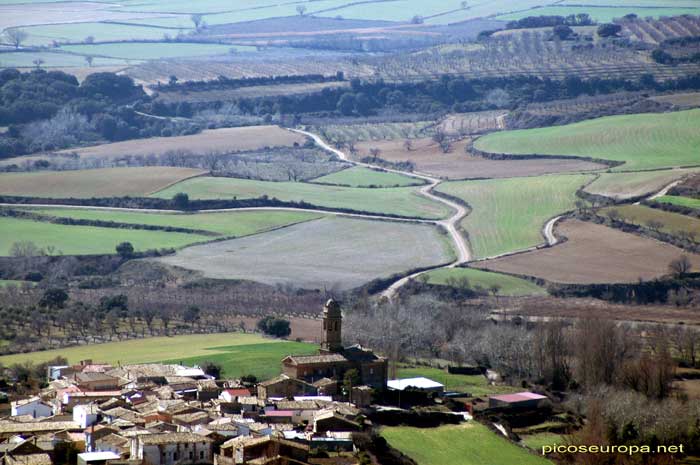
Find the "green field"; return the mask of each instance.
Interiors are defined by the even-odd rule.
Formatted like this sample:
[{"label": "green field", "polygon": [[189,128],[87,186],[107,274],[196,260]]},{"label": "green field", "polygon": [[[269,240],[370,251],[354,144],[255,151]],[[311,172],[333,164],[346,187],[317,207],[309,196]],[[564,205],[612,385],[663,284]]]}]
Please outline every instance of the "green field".
[{"label": "green field", "polygon": [[487,379],[481,375],[470,375],[450,374],[446,370],[442,369],[421,366],[415,367],[403,366],[398,368],[398,379],[418,377],[426,377],[443,384],[446,390],[451,391],[467,392],[476,397],[506,393],[516,392],[517,388],[504,385],[493,386],[489,385]]},{"label": "green field", "polygon": [[546,222],[551,218],[574,208],[576,197],[575,192],[593,177],[589,175],[551,175],[534,177],[472,181],[462,181],[448,182],[438,186],[437,190],[462,199],[470,205],[472,210],[461,223],[463,228],[469,235],[469,239],[476,258],[482,258],[519,250],[534,246],[543,242],[541,230]]},{"label": "green field", "polygon": [[449,278],[460,280],[465,278],[468,280],[470,288],[480,287],[488,291],[494,285],[501,286],[498,295],[511,296],[536,295],[546,295],[548,291],[530,281],[516,277],[499,273],[489,272],[471,268],[457,268],[443,268],[431,271],[426,274],[429,284],[443,285],[447,285]]},{"label": "green field", "polygon": [[667,195],[655,199],[656,202],[666,203],[686,207],[696,209],[700,209],[700,199],[691,198],[687,197],[679,196],[673,196]]},{"label": "green field", "polygon": [[[646,7],[638,2],[632,2],[631,6],[623,5],[618,7],[596,6],[590,6],[588,0],[586,0],[586,6],[550,6],[498,16],[495,19],[506,21],[515,20],[530,16],[551,15],[565,16],[586,13],[590,15],[592,19],[600,23],[611,22],[615,18],[621,18],[628,14],[637,14],[640,18],[653,17],[658,18],[662,16],[676,16],[685,14],[696,15],[700,14],[700,8],[689,5],[686,7],[674,7],[674,1],[667,2],[655,1],[654,5],[650,7]],[[613,3],[605,1],[606,4]]]},{"label": "green field", "polygon": [[202,235],[167,232],[110,228],[85,226],[70,226],[30,220],[5,217],[0,217],[0,229],[3,233],[0,237],[0,257],[9,255],[12,244],[18,241],[31,241],[41,248],[45,248],[51,246],[55,247],[56,253],[67,255],[106,254],[116,253],[115,246],[122,242],[131,242],[137,252],[152,249],[171,248],[180,248],[193,243],[209,241],[213,237]]},{"label": "green field", "polygon": [[309,354],[319,349],[317,345],[284,341],[264,338],[256,334],[230,333],[217,333],[204,335],[187,335],[139,339],[29,353],[4,356],[0,357],[0,364],[7,366],[28,361],[37,363],[49,360],[59,355],[67,357],[70,363],[76,363],[80,360],[91,359],[97,362],[129,364],[155,362],[161,362],[193,364],[208,360],[212,360],[222,364],[226,376],[234,377],[244,374],[254,374],[262,379],[272,377],[280,373],[280,359],[289,354]]},{"label": "green field", "polygon": [[353,187],[401,187],[425,184],[422,180],[392,172],[380,171],[364,167],[357,166],[314,179],[313,183],[348,186]]},{"label": "green field", "polygon": [[[87,63],[84,56],[70,54],[57,52],[10,52],[0,54],[0,68],[9,67],[16,67],[20,68],[35,67],[35,60],[42,60],[41,67],[86,67]],[[106,66],[115,66],[126,65],[126,61],[121,59],[96,57],[93,61],[93,67]]]},{"label": "green field", "polygon": [[[129,241],[137,251],[165,248],[180,248],[191,244],[211,241],[214,237],[201,234],[116,228],[53,224],[48,222],[6,217],[0,217],[0,227],[4,233],[0,238],[0,256],[9,254],[12,244],[18,240],[33,241],[38,247],[45,248],[52,245],[56,251],[66,255],[107,254],[115,253],[117,243]],[[164,214],[52,208],[32,210],[42,214],[80,219],[110,221],[205,230],[230,238],[244,236],[288,225],[310,220],[322,216],[314,213],[276,211],[254,212],[229,212],[202,214]]]},{"label": "green field", "polygon": [[71,45],[62,46],[61,49],[75,54],[136,60],[149,60],[185,57],[194,57],[230,54],[233,49],[237,52],[255,50],[255,47],[249,47],[219,44],[195,43],[184,43],[174,42],[166,43],[118,43]]},{"label": "green field", "polygon": [[523,130],[497,132],[478,139],[475,143],[476,148],[487,152],[517,154],[572,155],[626,162],[612,170],[637,170],[684,166],[695,166],[700,165],[696,148],[700,145],[700,109],[686,111],[658,114],[640,114],[604,117],[567,125]]},{"label": "green field", "polygon": [[412,458],[420,465],[503,465],[507,464],[528,465],[551,465],[551,462],[544,458],[510,442],[505,438],[489,429],[485,426],[474,421],[462,424],[441,426],[436,428],[392,427],[381,428],[381,433],[391,445]]},{"label": "green field", "polygon": [[610,207],[603,210],[603,214],[612,209],[618,210],[624,222],[640,225],[645,227],[649,221],[656,221],[661,222],[662,226],[660,231],[674,235],[681,231],[693,233],[700,239],[700,219],[695,218],[677,213],[662,210],[641,205],[625,205],[623,206]]},{"label": "green field", "polygon": [[210,231],[228,237],[240,237],[321,217],[322,215],[309,212],[281,211],[251,211],[184,214],[180,213],[145,213],[129,211],[114,211],[58,208],[27,209],[37,213],[53,216],[89,220],[112,221],[121,223],[166,226]]},{"label": "green field", "polygon": [[649,195],[659,191],[674,181],[690,174],[700,171],[699,169],[679,169],[677,170],[666,170],[618,173],[602,173],[600,177],[586,187],[585,191],[593,194],[597,194],[622,200],[640,196]]},{"label": "green field", "polygon": [[0,279],[0,288],[10,286],[22,286],[26,284],[33,285],[34,287],[35,283],[29,281],[13,280],[6,280]]},{"label": "green field", "polygon": [[22,28],[29,35],[24,44],[29,45],[50,45],[52,41],[65,42],[81,42],[91,35],[95,42],[139,40],[161,40],[166,33],[172,36],[176,35],[174,31],[160,28],[98,22],[82,22],[80,23],[71,23],[31,26]]},{"label": "green field", "polygon": [[443,218],[449,215],[449,211],[443,204],[424,198],[417,193],[418,188],[414,187],[387,188],[383,189],[340,187],[297,182],[274,182],[214,177],[200,177],[184,181],[154,194],[155,197],[170,198],[180,192],[188,193],[190,199],[237,199],[256,198],[264,195],[284,201],[304,201],[321,207],[350,209],[381,214],[387,214],[430,219]]}]

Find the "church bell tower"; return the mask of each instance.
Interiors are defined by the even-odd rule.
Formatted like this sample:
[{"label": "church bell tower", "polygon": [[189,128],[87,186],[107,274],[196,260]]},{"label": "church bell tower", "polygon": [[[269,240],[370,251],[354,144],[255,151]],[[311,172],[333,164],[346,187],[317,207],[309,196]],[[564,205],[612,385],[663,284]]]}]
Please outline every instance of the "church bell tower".
[{"label": "church bell tower", "polygon": [[323,313],[323,340],[321,346],[321,350],[327,352],[339,352],[343,350],[342,341],[342,314],[338,302],[333,299],[329,299],[324,306]]}]

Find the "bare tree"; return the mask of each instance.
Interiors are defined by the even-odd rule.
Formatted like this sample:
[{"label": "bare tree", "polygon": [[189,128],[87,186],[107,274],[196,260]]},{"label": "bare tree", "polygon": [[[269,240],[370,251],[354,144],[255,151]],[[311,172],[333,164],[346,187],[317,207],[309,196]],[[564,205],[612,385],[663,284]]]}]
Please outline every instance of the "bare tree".
[{"label": "bare tree", "polygon": [[408,139],[406,139],[403,144],[404,149],[409,152],[413,150],[413,144],[412,140]]},{"label": "bare tree", "polygon": [[92,67],[93,62],[94,58],[94,57],[90,55],[86,55],[85,58],[85,60],[89,67]]},{"label": "bare tree", "polygon": [[301,16],[304,16],[307,10],[307,7],[304,5],[298,5],[296,8],[297,13]]},{"label": "bare tree", "polygon": [[664,223],[660,221],[656,220],[650,220],[645,223],[645,224],[648,228],[654,232],[658,233],[664,227]]},{"label": "bare tree", "polygon": [[24,30],[20,29],[10,29],[6,31],[6,35],[11,44],[14,45],[15,49],[18,49],[28,36],[28,35]]},{"label": "bare tree", "polygon": [[33,64],[35,65],[37,69],[40,69],[41,67],[45,62],[43,59],[39,58],[33,60]]},{"label": "bare tree", "polygon": [[621,217],[621,212],[617,209],[609,209],[606,214],[609,219],[614,223],[615,222],[620,221]]},{"label": "bare tree", "polygon": [[202,24],[203,19],[203,15],[201,14],[192,14],[191,16],[190,14],[190,19],[194,25],[195,26],[195,30],[199,30]]},{"label": "bare tree", "polygon": [[690,271],[692,267],[692,263],[687,255],[683,255],[678,258],[671,261],[668,266],[670,272],[676,277],[681,278]]},{"label": "bare tree", "polygon": [[370,154],[373,158],[376,161],[379,157],[381,153],[381,149],[375,147],[369,149]]}]

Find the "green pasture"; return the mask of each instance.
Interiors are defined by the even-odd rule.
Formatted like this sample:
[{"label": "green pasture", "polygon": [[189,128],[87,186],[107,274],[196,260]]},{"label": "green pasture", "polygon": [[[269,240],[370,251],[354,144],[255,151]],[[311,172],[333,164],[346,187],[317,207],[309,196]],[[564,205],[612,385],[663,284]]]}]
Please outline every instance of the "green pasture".
[{"label": "green pasture", "polygon": [[335,185],[340,185],[354,187],[401,187],[426,184],[422,180],[392,172],[380,171],[360,166],[356,166],[314,179],[312,183]]},{"label": "green pasture", "polygon": [[493,386],[488,384],[486,377],[482,375],[470,375],[450,374],[446,370],[437,368],[418,366],[414,367],[406,366],[400,366],[397,374],[399,379],[418,377],[425,377],[438,382],[444,385],[446,390],[451,391],[467,392],[475,397],[479,397],[498,394],[516,392],[517,388],[503,385]]},{"label": "green pasture", "polygon": [[700,199],[693,198],[680,196],[675,196],[665,195],[654,200],[657,202],[670,204],[696,209],[700,209]]},{"label": "green pasture", "polygon": [[83,22],[79,23],[70,23],[30,26],[21,28],[29,35],[24,45],[50,45],[54,40],[60,42],[82,42],[88,37],[93,37],[95,42],[142,40],[161,40],[166,33],[172,36],[176,35],[176,31],[159,28],[136,25],[132,26],[121,24],[98,22]]},{"label": "green pasture", "polygon": [[15,286],[20,287],[27,284],[33,286],[35,285],[35,283],[30,281],[12,280],[8,280],[0,279],[0,288],[1,288],[9,286]]},{"label": "green pasture", "polygon": [[569,155],[611,160],[625,163],[612,170],[638,170],[684,166],[699,166],[698,149],[700,145],[700,109],[659,114],[640,114],[603,117],[567,125],[523,130],[497,132],[478,139],[474,147],[487,152],[518,154]]},{"label": "green pasture", "polygon": [[256,198],[266,195],[270,198],[276,198],[283,201],[304,201],[320,207],[350,209],[380,214],[387,214],[430,219],[443,218],[449,215],[449,210],[441,203],[427,199],[419,195],[417,187],[405,187],[380,189],[331,186],[297,182],[274,182],[217,177],[199,177],[187,180],[158,192],[154,196],[162,198],[171,198],[179,192],[187,193],[190,199],[239,199]]},{"label": "green pasture", "polygon": [[457,267],[455,268],[443,268],[434,270],[426,273],[429,284],[442,285],[448,285],[452,280],[456,280],[457,285],[461,285],[461,281],[466,279],[470,288],[475,288],[480,287],[487,291],[494,286],[499,286],[500,288],[497,295],[510,296],[537,295],[547,295],[547,290],[527,280],[513,276],[470,268],[465,268]]},{"label": "green pasture", "polygon": [[[606,6],[593,6],[587,1],[585,6],[564,5],[558,6],[549,6],[497,16],[495,19],[507,21],[515,20],[530,16],[552,15],[565,16],[585,13],[590,15],[592,19],[600,23],[611,22],[616,18],[621,18],[628,14],[635,14],[641,18],[651,17],[672,16],[687,14],[696,15],[700,14],[700,7],[694,7],[682,1],[678,2],[673,1],[663,2],[655,0],[655,4],[648,7],[636,1],[630,3],[612,7]],[[605,4],[616,3],[605,0]],[[679,6],[675,6],[677,2]]]},{"label": "green pasture", "polygon": [[526,449],[512,443],[499,434],[492,431],[485,426],[475,421],[456,425],[446,425],[435,428],[393,427],[385,427],[381,429],[382,436],[386,438],[390,445],[412,458],[421,465],[502,465],[507,464],[530,465],[543,465],[552,463],[542,456],[532,453]]},{"label": "green pasture", "polygon": [[482,258],[519,250],[538,245],[544,241],[541,231],[545,223],[554,216],[573,209],[577,198],[575,192],[594,177],[591,175],[550,175],[546,176],[489,180],[448,182],[438,186],[436,190],[464,200],[473,209],[462,221],[461,226],[468,233],[471,246],[476,258]]},{"label": "green pasture", "polygon": [[555,433],[545,432],[521,436],[522,443],[529,448],[536,452],[541,453],[543,446],[550,446],[556,444],[564,444],[564,435]]},{"label": "green pasture", "polygon": [[152,60],[185,57],[224,55],[234,51],[255,50],[254,47],[237,46],[224,44],[188,43],[167,42],[157,43],[115,43],[70,45],[62,46],[61,49],[73,53],[84,55],[119,58],[133,60]]},{"label": "green pasture", "polygon": [[37,363],[43,362],[59,356],[65,356],[72,364],[84,359],[91,359],[97,362],[129,364],[163,362],[191,365],[211,360],[222,364],[225,375],[233,377],[245,374],[253,374],[263,379],[275,376],[280,373],[280,362],[283,357],[291,353],[298,354],[309,354],[319,349],[316,345],[264,338],[257,334],[231,333],[216,333],[203,335],[181,335],[169,337],[158,337],[130,340],[5,356],[0,357],[0,364],[7,366],[16,363],[32,362]]}]

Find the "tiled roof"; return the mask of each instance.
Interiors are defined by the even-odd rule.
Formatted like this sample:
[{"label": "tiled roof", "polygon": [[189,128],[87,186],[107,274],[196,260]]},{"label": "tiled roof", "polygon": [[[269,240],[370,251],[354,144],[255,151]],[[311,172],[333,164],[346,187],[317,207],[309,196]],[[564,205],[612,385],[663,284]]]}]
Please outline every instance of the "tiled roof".
[{"label": "tiled roof", "polygon": [[80,428],[77,423],[70,421],[62,421],[58,422],[47,421],[43,422],[24,423],[4,422],[0,422],[0,434],[17,433],[17,434],[22,433],[55,431],[66,430],[79,430]]},{"label": "tiled roof", "polygon": [[193,433],[183,432],[176,433],[165,433],[140,436],[138,440],[145,445],[171,444],[178,443],[212,442],[212,440],[204,436]]},{"label": "tiled roof", "polygon": [[287,356],[283,361],[288,361],[296,365],[320,364],[333,363],[341,363],[349,361],[346,357],[341,354],[334,353],[332,354],[306,355],[299,356],[295,355]]}]

